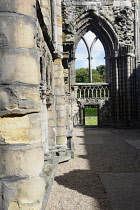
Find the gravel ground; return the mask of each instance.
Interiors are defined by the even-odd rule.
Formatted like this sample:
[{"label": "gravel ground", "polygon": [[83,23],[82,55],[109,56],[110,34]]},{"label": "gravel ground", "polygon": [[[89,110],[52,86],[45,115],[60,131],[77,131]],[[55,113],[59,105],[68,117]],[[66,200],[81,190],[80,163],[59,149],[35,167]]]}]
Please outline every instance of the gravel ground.
[{"label": "gravel ground", "polygon": [[101,181],[99,174],[104,173],[140,173],[140,151],[126,142],[126,140],[140,140],[140,134],[139,130],[135,129],[131,130],[124,130],[108,128],[75,128],[74,133],[75,154],[75,158],[67,162],[59,164],[57,172],[47,208],[47,210],[110,210],[112,209],[104,187]]}]

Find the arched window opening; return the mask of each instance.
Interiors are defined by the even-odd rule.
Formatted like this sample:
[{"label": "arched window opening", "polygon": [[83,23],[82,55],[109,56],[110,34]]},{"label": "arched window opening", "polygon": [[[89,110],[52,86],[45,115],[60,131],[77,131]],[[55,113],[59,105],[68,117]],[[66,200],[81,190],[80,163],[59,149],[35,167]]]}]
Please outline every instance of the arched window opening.
[{"label": "arched window opening", "polygon": [[102,44],[96,35],[90,31],[89,31],[82,37],[77,47],[75,56],[76,58],[75,64],[76,74],[76,82],[79,83],[87,83],[106,82],[106,70],[104,56],[105,58],[105,52]]},{"label": "arched window opening", "polygon": [[76,57],[75,63],[76,75],[76,82],[81,83],[85,82],[86,83],[90,82],[89,81],[88,65],[88,59],[87,61],[88,53],[86,47],[83,40],[82,41],[82,38],[78,44],[76,51],[75,57]]}]

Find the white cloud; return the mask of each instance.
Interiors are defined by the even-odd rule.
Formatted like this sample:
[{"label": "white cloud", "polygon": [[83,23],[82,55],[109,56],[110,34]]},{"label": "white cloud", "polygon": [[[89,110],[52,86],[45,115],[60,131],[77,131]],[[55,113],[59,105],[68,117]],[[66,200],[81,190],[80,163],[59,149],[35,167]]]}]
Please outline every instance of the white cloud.
[{"label": "white cloud", "polygon": [[[87,60],[88,55],[86,47],[83,41],[84,40],[80,40],[80,41],[77,48],[76,52],[76,56],[75,57],[77,58],[75,62],[76,69],[79,68],[88,68],[88,58]],[[97,41],[94,46],[93,48],[92,55],[93,58],[92,63],[92,68],[94,68],[95,70],[96,66],[97,66],[105,64],[105,62],[104,57],[105,57],[103,45],[101,44],[100,40],[97,40]],[[93,33],[89,31],[89,32],[84,35],[86,36],[84,36],[87,41],[89,46],[90,46],[95,37],[95,33],[94,35]]]}]

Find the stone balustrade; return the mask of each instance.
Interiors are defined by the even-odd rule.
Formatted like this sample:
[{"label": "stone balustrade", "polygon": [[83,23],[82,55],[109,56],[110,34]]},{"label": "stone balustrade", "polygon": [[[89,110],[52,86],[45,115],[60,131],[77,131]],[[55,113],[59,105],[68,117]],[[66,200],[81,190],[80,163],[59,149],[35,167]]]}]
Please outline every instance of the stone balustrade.
[{"label": "stone balustrade", "polygon": [[109,85],[108,83],[76,83],[74,87],[77,100],[78,99],[93,99],[108,100],[110,96]]}]

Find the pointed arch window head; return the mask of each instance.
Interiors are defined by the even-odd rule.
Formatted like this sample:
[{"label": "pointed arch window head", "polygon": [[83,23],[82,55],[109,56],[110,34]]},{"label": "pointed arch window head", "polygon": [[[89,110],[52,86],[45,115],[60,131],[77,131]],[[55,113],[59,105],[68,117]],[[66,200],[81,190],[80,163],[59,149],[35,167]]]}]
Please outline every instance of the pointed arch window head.
[{"label": "pointed arch window head", "polygon": [[89,82],[92,83],[92,58],[93,60],[92,55],[92,51],[95,44],[98,39],[98,37],[96,36],[91,43],[91,45],[88,44],[88,42],[84,36],[83,35],[82,39],[84,42],[87,48],[88,56],[88,63],[89,67],[88,65],[89,69]]},{"label": "pointed arch window head", "polygon": [[88,82],[92,83],[92,77],[93,79],[92,71],[93,67],[95,69],[98,67],[96,66],[105,65],[104,56],[105,58],[105,52],[102,44],[98,38],[93,32],[89,31],[85,34],[85,35],[81,37],[81,39],[77,47],[76,54],[76,59],[77,59],[75,63],[76,65],[76,69],[81,68],[88,68],[89,72],[89,80]]}]

